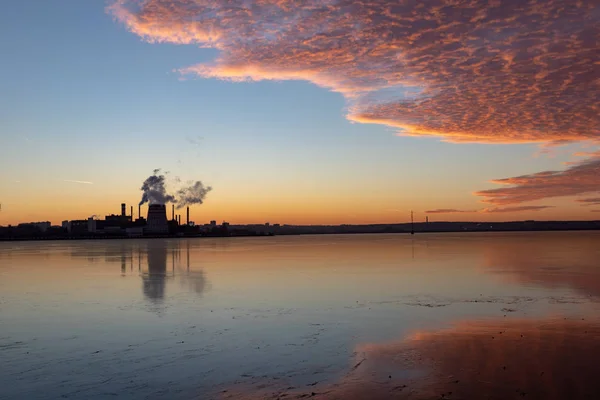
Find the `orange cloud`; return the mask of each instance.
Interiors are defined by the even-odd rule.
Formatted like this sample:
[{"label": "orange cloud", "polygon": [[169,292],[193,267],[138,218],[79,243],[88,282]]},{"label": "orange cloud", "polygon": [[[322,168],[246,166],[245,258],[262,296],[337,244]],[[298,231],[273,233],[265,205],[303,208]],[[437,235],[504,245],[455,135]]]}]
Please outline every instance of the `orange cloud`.
[{"label": "orange cloud", "polygon": [[474,194],[483,197],[483,202],[498,206],[521,203],[557,197],[596,193],[600,193],[600,158],[591,158],[576,164],[563,171],[546,171],[533,174],[509,178],[493,180],[494,183],[509,186],[500,188],[479,191]]},{"label": "orange cloud", "polygon": [[553,206],[546,206],[542,205],[540,206],[519,206],[515,207],[493,208],[485,208],[480,212],[487,213],[496,213],[511,212],[534,211],[540,211],[549,208],[553,208]]},{"label": "orange cloud", "polygon": [[588,152],[577,152],[573,155],[575,156],[580,157],[600,157],[600,150],[596,150],[598,151]]},{"label": "orange cloud", "polygon": [[583,204],[581,205],[589,206],[596,205],[600,205],[600,197],[594,197],[596,198],[591,198],[581,199],[575,200],[578,202]]},{"label": "orange cloud", "polygon": [[306,80],[344,95],[350,101],[348,119],[359,122],[383,124],[400,128],[403,134],[437,136],[456,142],[512,143],[529,142],[567,142],[599,139],[600,133],[600,60],[597,43],[600,32],[600,6],[596,0],[483,1],[425,0],[418,2],[400,2],[389,0],[356,1],[264,0],[258,2],[203,0],[114,0],[107,10],[129,30],[147,41],[197,45],[219,49],[221,55],[212,62],[180,69],[184,73],[203,77],[233,80]]},{"label": "orange cloud", "polygon": [[449,209],[434,209],[436,210],[431,210],[425,211],[425,213],[430,214],[436,214],[455,213],[470,213],[477,212],[477,210],[467,210]]}]

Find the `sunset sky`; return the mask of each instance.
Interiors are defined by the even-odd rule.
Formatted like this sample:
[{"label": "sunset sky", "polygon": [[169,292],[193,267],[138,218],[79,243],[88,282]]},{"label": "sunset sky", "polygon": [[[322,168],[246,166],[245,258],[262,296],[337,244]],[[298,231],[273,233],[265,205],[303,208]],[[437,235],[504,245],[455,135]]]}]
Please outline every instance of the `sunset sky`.
[{"label": "sunset sky", "polygon": [[600,3],[596,0],[481,1],[477,0],[260,0],[55,0],[6,2],[0,15],[0,204],[0,225],[42,220],[59,221],[120,212],[121,201],[138,208],[141,183],[157,168],[166,171],[170,190],[177,189],[178,181],[199,180],[213,187],[204,204],[192,207],[192,220],[198,222],[318,224],[406,222],[414,209],[416,219],[492,221],[532,219],[600,219]]}]

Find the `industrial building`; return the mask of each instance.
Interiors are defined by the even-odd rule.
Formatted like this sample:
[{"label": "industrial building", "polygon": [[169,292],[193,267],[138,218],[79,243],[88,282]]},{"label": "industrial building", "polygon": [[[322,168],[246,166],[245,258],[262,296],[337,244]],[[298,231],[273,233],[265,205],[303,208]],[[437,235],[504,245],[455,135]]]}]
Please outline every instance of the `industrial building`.
[{"label": "industrial building", "polygon": [[188,206],[186,212],[186,223],[181,225],[181,215],[175,215],[175,208],[173,204],[172,209],[172,218],[168,221],[166,205],[162,204],[149,204],[145,219],[142,215],[142,206],[138,205],[138,218],[134,220],[133,210],[133,206],[130,207],[130,213],[127,215],[127,205],[122,202],[120,214],[114,214],[106,215],[104,219],[100,219],[95,216],[90,217],[85,220],[62,221],[62,228],[70,234],[77,235],[91,234],[94,235],[116,235],[133,237],[137,237],[157,235],[165,235],[183,233],[199,233],[199,229],[190,220],[190,211]]},{"label": "industrial building", "polygon": [[22,223],[17,226],[18,228],[25,229],[29,229],[38,230],[42,232],[42,233],[47,231],[47,230],[51,228],[51,222],[47,221],[42,221],[44,222],[36,222]]},{"label": "industrial building", "polygon": [[182,224],[182,214],[176,214],[175,205],[171,205],[170,220],[167,216],[167,208],[165,204],[148,204],[146,216],[142,216],[142,205],[138,205],[138,216],[134,218],[134,209],[132,205],[128,209],[126,204],[122,202],[119,214],[109,214],[102,219],[95,215],[85,219],[62,221],[61,226],[51,226],[50,222],[35,222],[23,224],[13,227],[0,228],[0,238],[16,239],[23,238],[58,238],[84,239],[93,238],[106,238],[184,236],[209,236],[213,237],[234,236],[250,236],[274,234],[274,230],[279,230],[279,224],[266,224],[254,226],[232,226],[227,222],[223,221],[220,225],[214,220],[204,225],[199,225],[190,220],[190,208],[186,208],[185,222]]}]

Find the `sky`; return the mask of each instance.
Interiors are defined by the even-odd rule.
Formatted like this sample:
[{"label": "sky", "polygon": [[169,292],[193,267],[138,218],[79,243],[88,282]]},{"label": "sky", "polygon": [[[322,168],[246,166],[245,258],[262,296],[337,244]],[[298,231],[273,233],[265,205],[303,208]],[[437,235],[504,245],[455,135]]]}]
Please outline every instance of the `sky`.
[{"label": "sky", "polygon": [[43,2],[15,1],[4,3],[0,26],[0,225],[42,220],[61,221],[120,212],[120,202],[137,209],[144,180],[159,168],[166,176],[168,189],[174,192],[185,182],[199,180],[212,188],[202,205],[191,206],[194,222],[321,224],[406,222],[414,209],[416,220],[474,221],[598,219],[600,208],[600,4],[596,0],[454,1],[248,0],[55,0]]}]

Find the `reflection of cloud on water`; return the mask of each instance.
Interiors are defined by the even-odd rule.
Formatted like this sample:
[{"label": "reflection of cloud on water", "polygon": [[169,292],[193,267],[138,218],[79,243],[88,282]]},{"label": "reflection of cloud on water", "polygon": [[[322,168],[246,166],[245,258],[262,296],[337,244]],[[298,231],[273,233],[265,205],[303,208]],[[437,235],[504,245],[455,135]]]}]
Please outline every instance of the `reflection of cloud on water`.
[{"label": "reflection of cloud on water", "polygon": [[[490,268],[494,273],[503,274],[509,279],[515,279],[519,282],[553,288],[569,287],[585,295],[600,296],[600,269],[598,269],[598,260],[600,260],[600,235],[594,232],[578,233],[568,232],[566,233],[547,233],[534,236],[523,236],[523,240],[497,238],[498,240],[487,242],[484,252],[486,267]],[[579,235],[589,235],[585,240]]]},{"label": "reflection of cloud on water", "polygon": [[509,321],[504,320],[465,322],[440,331],[419,332],[401,341],[378,344],[363,344],[356,347],[353,360],[344,377],[332,384],[320,384],[299,388],[278,388],[271,382],[254,382],[242,389],[228,390],[221,398],[257,399],[262,398],[298,398],[307,397],[330,400],[389,399],[543,399],[552,400],[597,398],[600,388],[596,370],[597,356],[600,352],[600,326],[596,323],[558,319]]},{"label": "reflection of cloud on water", "polygon": [[185,273],[180,273],[180,285],[189,289],[187,290],[193,291],[202,297],[203,292],[209,288],[209,285],[203,270],[190,270],[190,242],[189,240],[185,242],[186,248],[186,269]]}]

